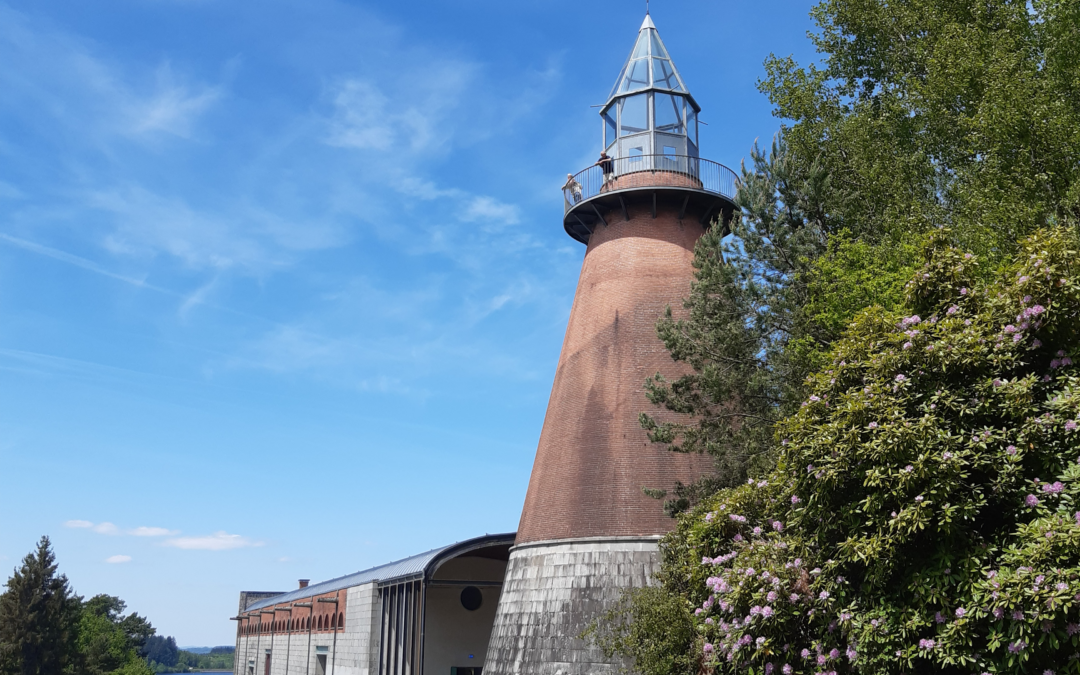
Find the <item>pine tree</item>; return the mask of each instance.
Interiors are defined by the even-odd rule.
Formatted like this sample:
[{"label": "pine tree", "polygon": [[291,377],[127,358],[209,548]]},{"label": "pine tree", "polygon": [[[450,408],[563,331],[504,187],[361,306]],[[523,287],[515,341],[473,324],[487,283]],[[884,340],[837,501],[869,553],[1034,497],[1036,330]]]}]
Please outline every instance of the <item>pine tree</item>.
[{"label": "pine tree", "polygon": [[0,672],[4,675],[59,675],[71,671],[76,660],[76,633],[80,610],[81,599],[73,593],[65,575],[57,574],[57,567],[49,539],[43,535],[35,551],[25,556],[21,568],[15,570],[6,585],[7,589],[0,597]]}]

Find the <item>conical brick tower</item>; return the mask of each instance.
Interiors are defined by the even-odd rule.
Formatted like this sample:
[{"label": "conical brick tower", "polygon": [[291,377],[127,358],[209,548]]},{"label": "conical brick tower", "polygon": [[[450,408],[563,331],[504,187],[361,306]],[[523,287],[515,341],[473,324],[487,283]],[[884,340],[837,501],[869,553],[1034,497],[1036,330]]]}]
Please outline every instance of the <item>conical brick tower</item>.
[{"label": "conical brick tower", "polygon": [[618,598],[624,588],[648,584],[659,563],[656,541],[674,525],[658,501],[645,495],[642,488],[672,488],[677,481],[692,482],[712,465],[707,457],[674,454],[650,444],[637,419],[649,406],[644,395],[645,378],[657,372],[672,374],[678,370],[656,334],[655,323],[669,305],[678,309],[691,288],[693,247],[710,223],[730,216],[736,176],[727,168],[698,156],[697,104],[681,79],[650,17],[646,15],[631,53],[603,109],[605,160],[577,174],[564,186],[565,230],[587,248],[515,543],[512,551],[484,667],[485,675],[597,675],[618,669],[578,637],[587,624]]}]

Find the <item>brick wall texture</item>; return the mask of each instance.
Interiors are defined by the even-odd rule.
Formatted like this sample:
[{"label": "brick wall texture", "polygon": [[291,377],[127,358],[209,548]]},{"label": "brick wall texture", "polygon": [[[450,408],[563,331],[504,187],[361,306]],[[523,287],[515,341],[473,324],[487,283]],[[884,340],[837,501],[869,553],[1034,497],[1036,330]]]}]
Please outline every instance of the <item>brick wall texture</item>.
[{"label": "brick wall texture", "polygon": [[644,397],[644,381],[658,371],[670,377],[685,372],[681,364],[675,364],[656,334],[655,323],[669,305],[679,313],[693,278],[693,246],[704,230],[691,215],[680,221],[674,208],[662,208],[654,219],[648,206],[631,206],[628,220],[614,214],[592,234],[583,264],[533,468],[517,536],[517,543],[598,536],[645,536],[666,533],[674,524],[663,512],[661,502],[643,494],[642,487],[670,489],[677,481],[690,482],[712,467],[709,457],[676,454],[650,444],[639,424],[639,413],[656,410]]}]

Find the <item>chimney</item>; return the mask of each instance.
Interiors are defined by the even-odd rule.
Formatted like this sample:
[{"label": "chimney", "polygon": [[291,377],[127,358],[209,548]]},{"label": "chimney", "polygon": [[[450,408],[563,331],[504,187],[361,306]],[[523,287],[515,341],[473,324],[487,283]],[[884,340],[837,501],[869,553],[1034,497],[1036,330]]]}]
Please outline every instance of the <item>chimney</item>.
[{"label": "chimney", "polygon": [[310,580],[308,579],[299,579],[299,588],[302,589],[308,587]]}]

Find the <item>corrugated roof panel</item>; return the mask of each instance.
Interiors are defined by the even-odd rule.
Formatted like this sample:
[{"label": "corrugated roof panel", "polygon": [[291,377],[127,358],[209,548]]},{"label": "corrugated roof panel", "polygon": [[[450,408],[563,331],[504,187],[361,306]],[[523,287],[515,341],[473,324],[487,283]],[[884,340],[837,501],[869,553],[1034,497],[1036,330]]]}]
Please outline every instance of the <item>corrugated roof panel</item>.
[{"label": "corrugated roof panel", "polygon": [[456,548],[462,548],[464,553],[476,548],[488,541],[494,546],[506,539],[509,543],[513,543],[514,533],[499,535],[489,535],[459,542],[438,548],[400,560],[308,586],[268,598],[252,604],[246,609],[245,613],[283,603],[296,601],[376,581],[386,582],[423,574],[429,565],[442,554]]}]

